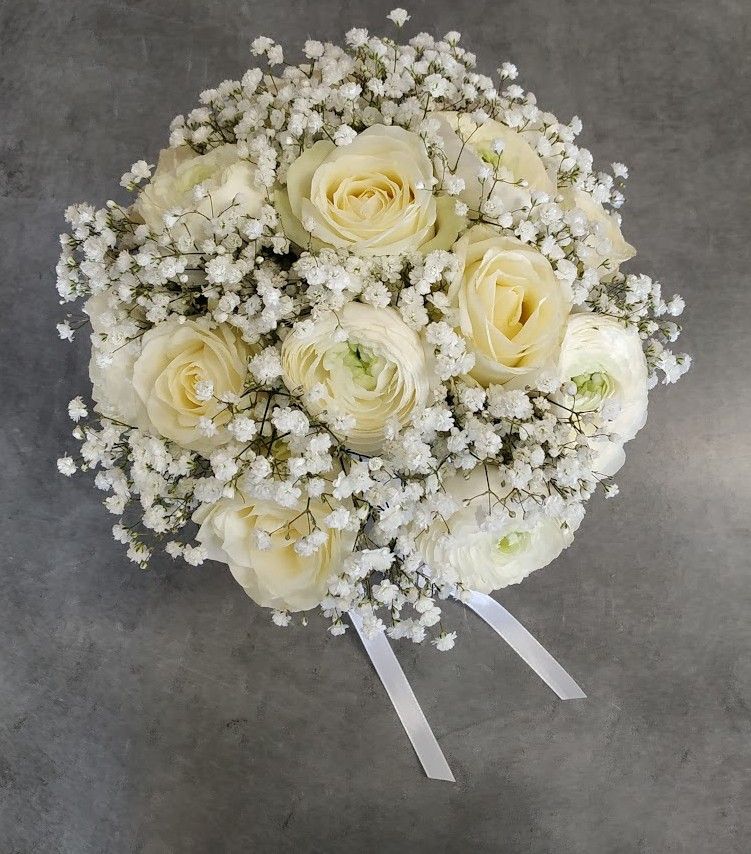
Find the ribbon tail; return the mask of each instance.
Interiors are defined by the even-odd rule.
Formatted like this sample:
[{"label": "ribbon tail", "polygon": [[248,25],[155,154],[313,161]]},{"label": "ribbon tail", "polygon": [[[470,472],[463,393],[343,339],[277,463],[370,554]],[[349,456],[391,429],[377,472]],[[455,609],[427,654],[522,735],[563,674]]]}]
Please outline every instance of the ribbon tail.
[{"label": "ribbon tail", "polygon": [[566,671],[528,631],[501,605],[490,596],[473,591],[465,604],[494,629],[558,696],[564,700],[585,698],[586,694]]},{"label": "ribbon tail", "polygon": [[384,632],[380,632],[370,639],[364,634],[362,619],[351,610],[348,614],[373,665],[387,692],[428,778],[432,779],[456,782],[452,772],[424,714],[399,663]]}]

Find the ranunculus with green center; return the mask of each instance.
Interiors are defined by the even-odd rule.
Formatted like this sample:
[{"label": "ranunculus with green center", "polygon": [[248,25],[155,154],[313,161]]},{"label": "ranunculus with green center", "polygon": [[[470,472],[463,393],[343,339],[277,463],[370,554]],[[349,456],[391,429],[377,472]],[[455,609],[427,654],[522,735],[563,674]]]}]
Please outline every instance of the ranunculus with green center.
[{"label": "ranunculus with green center", "polygon": [[[383,446],[387,421],[394,419],[400,424],[406,424],[413,413],[426,405],[429,389],[429,374],[426,352],[418,335],[404,323],[397,311],[391,308],[376,308],[362,303],[349,303],[339,314],[329,313],[318,320],[310,334],[291,333],[283,342],[281,356],[284,381],[291,392],[315,393],[306,397],[306,405],[313,415],[323,413],[351,416],[355,423],[343,438],[346,445],[354,451],[368,455],[378,453]],[[346,341],[337,340],[337,335],[346,334]]]},{"label": "ranunculus with green center", "polygon": [[375,125],[362,132],[348,145],[338,146],[327,140],[318,141],[299,156],[288,169],[285,186],[275,196],[285,235],[300,248],[332,246],[368,256],[393,255],[418,250],[425,253],[438,249],[449,249],[465,221],[455,213],[455,198],[433,194],[433,167],[422,139],[416,134],[399,127]]},{"label": "ranunculus with green center", "polygon": [[[561,350],[560,369],[562,379],[572,381],[577,388],[574,396],[564,395],[559,402],[579,412],[595,412],[600,416],[599,423],[613,436],[608,441],[603,438],[590,440],[596,453],[594,468],[600,474],[611,475],[618,471],[625,461],[624,443],[633,438],[646,422],[648,398],[647,376],[648,368],[638,332],[615,319],[592,313],[578,313],[570,317]],[[592,434],[598,433],[597,424],[585,427]]]},{"label": "ranunculus with green center", "polygon": [[573,532],[555,519],[542,516],[529,520],[522,518],[521,508],[517,508],[517,516],[487,525],[483,524],[490,508],[498,505],[500,496],[508,496],[512,488],[504,484],[498,468],[479,466],[467,477],[457,475],[447,478],[444,484],[444,490],[458,501],[459,509],[447,518],[437,520],[417,538],[417,544],[425,562],[449,581],[462,584],[465,588],[486,593],[520,582],[532,572],[549,564],[573,541]]},{"label": "ranunculus with green center", "polygon": [[[211,235],[211,220],[230,209],[245,216],[257,216],[264,200],[264,193],[255,182],[256,170],[254,165],[238,156],[236,144],[224,144],[200,156],[187,145],[162,150],[156,170],[150,182],[143,188],[133,207],[133,212],[142,219],[155,234],[165,231],[164,215],[178,211],[180,216],[172,232],[177,235],[189,233],[195,242]],[[202,198],[197,198],[194,191],[199,184],[206,190]]]},{"label": "ranunculus with green center", "polygon": [[496,546],[499,552],[506,557],[510,557],[521,553],[528,549],[531,543],[531,534],[527,531],[512,531],[499,539]]},{"label": "ranunculus with green center", "polygon": [[455,245],[453,250],[460,263],[448,292],[450,302],[457,309],[458,327],[476,360],[471,376],[483,386],[494,384],[517,388],[532,386],[541,371],[555,368],[569,310],[568,300],[548,260],[536,249],[514,238],[501,235],[496,228],[479,225],[470,229]]},{"label": "ranunculus with green center", "polygon": [[605,398],[610,396],[613,391],[613,384],[609,375],[600,371],[595,371],[590,373],[582,374],[572,377],[571,381],[576,385],[576,399],[578,406],[583,408],[595,407],[599,408]]},{"label": "ranunculus with green center", "polygon": [[340,365],[344,366],[346,376],[356,384],[369,391],[375,390],[378,385],[378,378],[381,372],[387,365],[386,360],[361,344],[354,344],[348,343],[327,353],[323,363],[326,369],[332,372],[336,372]]}]

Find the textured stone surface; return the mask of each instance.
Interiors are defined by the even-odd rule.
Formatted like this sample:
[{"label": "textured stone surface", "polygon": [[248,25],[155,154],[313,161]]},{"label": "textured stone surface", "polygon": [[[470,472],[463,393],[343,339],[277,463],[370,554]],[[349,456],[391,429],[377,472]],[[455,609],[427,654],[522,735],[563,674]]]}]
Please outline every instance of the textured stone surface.
[{"label": "textured stone surface", "polygon": [[63,206],[74,200],[104,201],[135,158],[154,159],[172,116],[193,106],[201,89],[241,73],[249,63],[247,44],[260,30],[292,46],[308,35],[339,38],[350,25],[380,26],[391,3],[228,0],[6,0],[0,4],[0,264],[3,383],[0,647],[0,850],[25,854],[213,852],[615,852],[744,852],[749,850],[749,682],[749,375],[751,371],[748,214],[751,167],[748,60],[751,7],[746,0],[602,0],[410,3],[417,27],[462,30],[488,72],[506,57],[519,63],[523,83],[560,117],[583,116],[585,141],[602,164],[621,159],[632,168],[624,231],[639,249],[639,266],[687,297],[685,345],[697,356],[695,368],[682,383],[654,395],[649,424],[630,448],[619,500],[594,504],[573,547],[553,566],[501,597],[586,687],[588,701],[562,704],[480,622],[453,606],[462,641],[451,655],[403,645],[397,651],[458,779],[456,786],[425,780],[391,707],[355,639],[329,640],[315,616],[307,629],[277,630],[218,566],[189,569],[160,559],[149,574],[134,569],[108,535],[111,523],[86,477],[65,481],[54,473],[54,459],[67,444],[66,401],[86,387],[86,340],[70,347],[53,338],[59,313],[52,275]]}]

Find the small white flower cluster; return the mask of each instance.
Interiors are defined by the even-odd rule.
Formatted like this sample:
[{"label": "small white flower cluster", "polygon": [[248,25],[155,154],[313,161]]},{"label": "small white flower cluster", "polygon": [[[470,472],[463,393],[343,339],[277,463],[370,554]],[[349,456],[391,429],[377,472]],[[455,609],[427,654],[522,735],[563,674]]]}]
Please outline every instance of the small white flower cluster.
[{"label": "small white flower cluster", "polygon": [[660,283],[643,274],[625,276],[621,274],[611,280],[599,282],[589,295],[588,300],[593,311],[619,318],[638,329],[640,336],[645,342],[645,351],[649,368],[649,388],[653,387],[661,377],[664,384],[674,383],[690,369],[691,359],[689,354],[675,354],[664,345],[677,341],[681,331],[680,325],[671,319],[681,315],[685,306],[684,299],[675,293],[667,302],[662,295]]},{"label": "small white flower cluster", "polygon": [[[422,32],[404,44],[352,28],[344,46],[307,41],[302,65],[286,65],[282,48],[266,36],[253,40],[251,51],[268,65],[201,93],[199,107],[171,122],[170,144],[154,166],[141,159],[122,177],[121,186],[137,194],[131,205],[68,207],[56,285],[63,304],[84,298],[83,316],[58,323],[59,338],[70,340],[82,325],[91,324],[93,410],[78,396],[68,410],[81,451],[57,461],[62,475],[91,468],[108,510],[120,518],[112,532],[134,562],[145,568],[156,544],[193,567],[211,558],[228,564],[244,590],[284,627],[296,612],[319,606],[339,635],[348,611],[358,612],[366,630],[452,649],[457,634],[441,627],[441,600],[514,583],[550,561],[569,543],[599,482],[609,497],[618,493],[610,478],[622,462],[622,446],[645,422],[647,387],[677,380],[691,360],[666,348],[678,338],[682,298],[663,299],[659,282],[619,270],[635,253],[619,230],[626,166],[595,173],[591,153],[576,144],[581,120],[561,123],[516,83],[517,67],[504,61],[497,82],[475,70],[475,59],[453,31],[439,40]],[[400,30],[411,17],[397,8],[388,17]]]}]

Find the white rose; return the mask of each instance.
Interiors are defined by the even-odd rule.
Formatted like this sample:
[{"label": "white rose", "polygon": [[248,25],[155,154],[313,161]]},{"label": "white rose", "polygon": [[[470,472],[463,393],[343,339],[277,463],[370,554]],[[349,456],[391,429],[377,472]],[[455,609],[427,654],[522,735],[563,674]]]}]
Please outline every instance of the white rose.
[{"label": "white rose", "polygon": [[[228,564],[233,575],[251,599],[262,606],[282,610],[297,611],[315,608],[326,594],[328,578],[338,571],[342,560],[353,548],[353,535],[345,531],[326,529],[326,538],[322,546],[311,555],[301,555],[294,548],[295,542],[310,533],[309,520],[320,521],[332,511],[320,501],[312,500],[307,508],[311,516],[305,512],[306,507],[284,508],[269,500],[245,499],[238,491],[232,499],[225,498],[197,510],[192,519],[200,525],[196,538],[207,550],[209,558]],[[267,548],[259,548],[257,534],[267,534]]]},{"label": "white rose", "polygon": [[[444,484],[445,490],[461,504],[460,509],[444,521],[439,519],[425,532],[419,536],[417,542],[425,563],[441,573],[449,583],[460,583],[469,589],[485,593],[520,582],[532,572],[549,564],[573,542],[573,532],[554,519],[542,516],[524,520],[520,511],[515,519],[508,518],[485,525],[489,505],[485,467],[479,466],[466,478],[459,476],[449,477]],[[508,494],[509,490],[502,486],[497,468],[487,467],[493,493],[499,496]]]},{"label": "white rose", "polygon": [[[640,338],[636,329],[626,327],[616,319],[592,313],[579,313],[571,316],[561,350],[560,368],[562,378],[571,380],[578,387],[575,398],[566,398],[562,403],[580,412],[602,412],[602,422],[614,436],[612,441],[592,440],[592,446],[598,454],[593,468],[601,474],[612,475],[622,466],[625,459],[623,443],[633,438],[646,422],[648,401],[647,365]],[[616,410],[617,414],[607,418],[609,409]]]},{"label": "white rose", "polygon": [[[188,230],[195,242],[211,235],[211,220],[229,209],[246,216],[258,215],[265,196],[255,181],[256,170],[253,164],[238,157],[236,145],[226,143],[201,156],[186,145],[162,150],[154,175],[138,196],[132,208],[155,234],[165,231],[164,215],[170,212],[184,212],[172,230],[176,234]],[[200,200],[194,197],[194,188],[200,183],[207,193]]]},{"label": "white rose", "polygon": [[[221,324],[212,329],[193,320],[169,320],[157,325],[143,335],[140,354],[133,364],[132,384],[143,405],[149,422],[158,433],[182,446],[205,454],[232,438],[224,431],[219,429],[214,436],[207,437],[199,430],[199,421],[209,418],[217,428],[222,428],[232,418],[226,406],[219,398],[229,395],[240,395],[244,392],[250,348],[229,324]],[[199,383],[212,383],[213,396],[205,401],[197,388]]]},{"label": "white rose", "polygon": [[[357,452],[370,455],[378,452],[383,446],[386,422],[392,418],[404,425],[414,412],[425,405],[429,390],[429,369],[425,351],[417,334],[404,323],[397,311],[391,308],[377,308],[359,303],[348,303],[341,312],[327,314],[317,321],[310,334],[291,333],[283,342],[281,354],[284,382],[291,391],[308,392],[318,386],[321,394],[307,405],[314,416],[325,410],[332,414],[352,416],[355,425],[345,435],[345,444]],[[347,341],[338,342],[334,337],[336,330],[344,330]]]},{"label": "white rose", "polygon": [[595,227],[595,235],[586,241],[594,252],[598,265],[607,261],[609,271],[616,272],[620,264],[636,256],[636,249],[624,239],[620,226],[621,222],[620,216],[616,211],[609,212],[587,192],[570,188],[561,191],[564,209],[579,209]]},{"label": "white rose", "polygon": [[92,345],[89,372],[92,385],[92,398],[97,404],[97,410],[105,416],[134,427],[143,427],[147,423],[143,405],[132,384],[133,366],[140,353],[140,341],[112,340],[112,329],[115,318],[117,301],[110,288],[91,296],[85,303],[82,310],[89,316],[92,329],[91,341]]},{"label": "white rose", "polygon": [[502,236],[496,229],[482,224],[470,229],[455,245],[453,251],[460,261],[457,275],[450,285],[448,294],[451,304],[458,309],[458,328],[477,360],[470,374],[483,386],[494,384],[517,388],[533,384],[540,371],[555,368],[569,310],[565,293],[548,260],[534,248],[514,238]]},{"label": "white rose", "polygon": [[[505,211],[512,211],[529,204],[531,191],[546,192],[552,199],[556,192],[556,185],[550,176],[542,159],[533,148],[534,134],[518,131],[495,120],[488,120],[481,125],[474,122],[469,115],[452,112],[444,112],[434,114],[441,124],[440,132],[447,160],[457,176],[463,178],[466,187],[461,197],[474,210],[478,210],[483,199],[494,182],[490,179],[483,188],[477,175],[483,166],[499,167],[508,173],[506,180],[497,182],[493,188],[493,198],[501,201]],[[499,155],[492,147],[499,140],[503,147]]]},{"label": "white rose", "polygon": [[285,233],[292,242],[301,248],[327,246],[344,248],[362,255],[389,255],[418,250],[424,252],[449,248],[456,238],[464,221],[454,213],[455,200],[446,196],[437,197],[432,193],[433,168],[422,138],[401,128],[375,125],[358,134],[351,144],[339,147],[328,141],[319,141],[301,154],[288,170],[285,187],[277,193],[277,206]]}]

